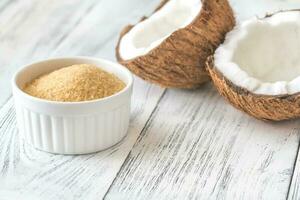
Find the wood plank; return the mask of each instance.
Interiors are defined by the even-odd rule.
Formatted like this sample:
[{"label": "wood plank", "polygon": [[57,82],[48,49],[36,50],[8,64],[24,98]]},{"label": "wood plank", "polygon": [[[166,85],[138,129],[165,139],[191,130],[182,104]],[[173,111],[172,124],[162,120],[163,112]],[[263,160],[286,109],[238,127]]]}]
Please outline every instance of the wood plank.
[{"label": "wood plank", "polygon": [[[1,110],[0,116],[0,199],[62,199],[100,199],[104,196],[119,170],[148,119],[165,90],[151,85],[144,82],[139,79],[135,79],[133,98],[133,106],[129,133],[122,143],[108,150],[95,154],[80,156],[66,156],[54,155],[35,150],[20,140],[16,128],[15,115],[11,99]],[[41,55],[36,56],[41,58],[47,56],[78,55],[86,55],[99,56],[111,59],[114,59],[114,47],[120,30],[124,25],[130,22],[135,21],[144,13],[149,13],[155,6],[159,0],[154,1],[150,0],[132,0],[129,2],[115,0],[111,1],[107,0],[95,5],[91,11],[77,24],[75,29],[71,31],[62,43],[56,45],[56,51],[47,50]],[[107,21],[107,16],[114,20]],[[116,3],[120,6],[115,7]],[[29,52],[34,50],[28,49]]]},{"label": "wood plank", "polygon": [[296,200],[300,199],[300,185],[299,187],[300,181],[300,166],[299,145],[298,147],[298,151],[294,168],[293,173],[292,179],[290,185],[288,193],[288,200]]},{"label": "wood plank", "polygon": [[23,140],[19,140],[18,132],[16,128],[15,115],[11,100],[7,103],[1,111],[3,117],[0,121],[1,126],[0,131],[0,199],[6,200],[13,199],[84,199],[89,199],[102,198],[113,181],[141,131],[160,97],[162,90],[156,87],[149,87],[137,80],[138,83],[134,90],[134,103],[131,120],[131,125],[127,136],[123,142],[108,150],[94,154],[79,156],[70,156],[54,155],[35,150],[24,142]]},{"label": "wood plank", "polygon": [[[0,163],[0,168],[3,172],[0,179],[0,199],[14,199],[20,197],[23,199],[64,199],[68,198],[75,199],[80,199],[84,196],[87,199],[95,199],[95,196],[101,198],[104,194],[131,148],[163,92],[164,91],[160,89],[146,84],[137,80],[134,92],[134,107],[132,116],[132,120],[128,138],[121,145],[114,148],[115,152],[103,152],[93,155],[70,157],[66,157],[51,155],[34,150],[18,141],[18,134],[15,128],[15,119],[11,101],[9,101],[1,111],[0,138],[1,158]],[[80,19],[74,27],[79,27],[74,30],[72,28],[55,46],[56,51],[53,53],[54,48],[51,50],[42,40],[41,43],[35,46],[39,49],[40,53],[35,53],[33,58],[30,57],[31,54],[24,50],[26,56],[20,53],[18,57],[21,63],[33,60],[51,55],[94,55],[108,58],[112,58],[114,43],[117,37],[116,35],[122,26],[129,21],[137,19],[142,13],[149,12],[157,2],[153,1],[142,1],[132,0],[123,4],[119,0],[109,1],[107,0],[94,7],[88,16],[86,16],[81,22]],[[26,46],[29,36],[22,42]],[[107,16],[114,20],[107,22]],[[12,46],[7,46],[4,50],[9,50]],[[59,28],[53,28],[54,32]],[[14,66],[20,66],[16,62]],[[47,42],[50,39],[44,38]],[[18,46],[16,42],[13,46]],[[1,186],[5,185],[4,190]],[[33,53],[37,50],[31,50]],[[45,52],[49,52],[44,54],[40,52]],[[107,27],[103,28],[106,23]],[[86,39],[84,43],[81,42]]]},{"label": "wood plank", "polygon": [[8,7],[16,1],[13,0],[2,0],[0,3],[0,13],[4,10],[8,9],[6,8]]},{"label": "wood plank", "polygon": [[298,146],[300,125],[299,120],[277,123],[263,122],[252,118],[235,109],[223,100],[209,84],[198,90],[192,91],[168,90],[135,145],[118,176],[105,199],[214,199],[282,199],[286,197],[293,169],[294,160]]},{"label": "wood plank", "polygon": [[115,60],[115,47],[121,31],[126,25],[136,23],[142,16],[151,14],[160,1],[161,0],[144,0],[140,1],[136,0],[132,0],[125,2],[117,0],[104,0],[88,14],[72,32],[61,44],[55,51],[52,56],[70,56],[75,55],[92,56]]},{"label": "wood plank", "polygon": [[300,6],[300,2],[298,1],[286,0],[277,1],[279,0],[245,0],[241,1],[237,0],[229,0],[232,6],[236,13],[237,17],[239,21],[242,21],[254,16],[260,17],[264,17],[267,13],[272,13],[281,10],[285,10],[299,8]]},{"label": "wood plank", "polygon": [[42,2],[37,0],[25,1],[20,0],[18,1],[10,1],[5,4],[1,4],[2,12],[0,12],[0,27],[2,27],[0,31],[0,86],[1,95],[0,96],[0,107],[6,102],[11,95],[10,80],[14,71],[22,65],[39,59],[47,58],[57,47],[71,32],[77,25],[85,14],[90,11],[99,1],[95,0],[87,1],[71,0],[67,0],[56,2],[50,0],[46,0]]},{"label": "wood plank", "polygon": [[[258,6],[252,6],[253,1],[246,1],[244,5],[241,7],[238,6],[238,3],[233,3],[235,4],[234,6],[238,7],[238,8],[242,14],[242,16],[243,20],[244,19],[248,17],[243,17],[244,14],[249,16],[252,13],[257,13],[256,15],[260,16],[261,17],[265,15],[265,11],[271,13],[277,10],[293,9],[298,8],[300,7],[300,3],[296,1],[287,1],[289,0],[281,1],[273,1],[263,0],[265,1],[260,1]],[[299,189],[300,181],[300,162],[299,147],[298,148],[297,152],[298,151],[296,160],[295,165],[293,169],[291,181],[288,193],[288,199],[292,200],[293,199],[300,199],[300,187]],[[300,141],[299,140],[299,144],[298,146],[300,145]]]},{"label": "wood plank", "polygon": [[[299,120],[279,123],[270,123],[258,121],[234,109],[219,96],[209,84],[196,91],[168,91],[158,106],[138,140],[106,196],[106,199],[213,199],[286,199],[293,170],[294,161],[298,147],[299,135]],[[300,2],[266,0],[258,1],[249,0],[243,1],[231,0],[231,4],[235,10],[238,22],[253,16],[261,16],[279,10],[300,7]]]}]

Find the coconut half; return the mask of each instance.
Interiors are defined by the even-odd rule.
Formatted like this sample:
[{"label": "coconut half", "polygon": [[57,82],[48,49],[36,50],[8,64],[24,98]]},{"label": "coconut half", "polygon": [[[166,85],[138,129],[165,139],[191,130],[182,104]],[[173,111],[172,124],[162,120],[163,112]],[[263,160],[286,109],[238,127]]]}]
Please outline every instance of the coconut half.
[{"label": "coconut half", "polygon": [[213,81],[219,92],[234,106],[259,119],[273,120],[277,121],[282,120],[299,117],[300,115],[300,11],[294,10],[292,11],[284,11],[269,15],[262,19],[251,19],[234,28],[234,30],[227,34],[225,41],[207,61],[207,67]]},{"label": "coconut half", "polygon": [[164,87],[189,88],[193,88],[210,79],[205,69],[205,62],[208,56],[212,54],[219,44],[223,42],[226,33],[232,29],[235,23],[233,12],[227,0],[168,0],[163,2],[149,18],[144,17],[140,22],[133,26],[129,24],[122,32],[116,50],[116,55],[119,62],[127,67],[135,74],[143,79],[160,85]]}]

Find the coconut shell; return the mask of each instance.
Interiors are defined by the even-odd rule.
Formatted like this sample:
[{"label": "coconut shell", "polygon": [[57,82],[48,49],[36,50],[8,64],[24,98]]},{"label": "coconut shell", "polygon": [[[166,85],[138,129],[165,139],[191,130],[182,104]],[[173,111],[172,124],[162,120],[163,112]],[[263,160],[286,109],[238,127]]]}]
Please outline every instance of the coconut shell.
[{"label": "coconut shell", "polygon": [[[185,27],[174,32],[158,46],[147,53],[146,55],[140,56],[130,60],[123,60],[119,53],[119,47],[122,37],[131,30],[134,26],[130,25],[124,28],[120,35],[119,41],[116,48],[116,56],[119,62],[124,65],[136,75],[147,81],[158,84],[164,87],[185,88],[194,88],[209,80],[208,74],[205,68],[205,62],[208,56],[213,54],[215,50],[223,41],[227,32],[233,28],[235,24],[235,19],[231,8],[227,0],[202,0],[202,9],[192,23]],[[159,6],[156,11],[163,7],[168,1],[164,0]],[[146,19],[145,16],[142,20]]]},{"label": "coconut shell", "polygon": [[215,67],[214,62],[213,56],[210,56],[207,61],[207,68],[214,84],[217,89],[222,96],[230,103],[235,107],[256,118],[264,120],[278,121],[290,119],[300,117],[300,92],[293,95],[261,95],[255,94],[251,92],[244,88],[238,86],[229,80]]}]

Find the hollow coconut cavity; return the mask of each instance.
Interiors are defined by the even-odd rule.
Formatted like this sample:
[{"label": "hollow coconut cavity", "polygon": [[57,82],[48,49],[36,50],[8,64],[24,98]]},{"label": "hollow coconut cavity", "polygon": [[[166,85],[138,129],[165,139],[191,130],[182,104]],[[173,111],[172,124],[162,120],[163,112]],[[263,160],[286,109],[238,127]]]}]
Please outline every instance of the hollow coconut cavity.
[{"label": "hollow coconut cavity", "polygon": [[230,6],[226,0],[164,0],[150,17],[144,17],[140,22],[133,26],[129,24],[122,32],[116,50],[116,55],[119,62],[127,67],[134,73],[143,79],[160,85],[164,87],[193,88],[210,79],[205,69],[205,62],[208,56],[212,54],[219,44],[223,42],[226,33],[232,29],[235,22],[232,10]]},{"label": "hollow coconut cavity", "polygon": [[284,11],[269,15],[262,19],[252,19],[243,23],[227,34],[224,44],[217,49],[214,55],[208,58],[207,67],[214,83],[220,93],[232,104],[236,107],[257,118],[276,121],[299,117],[300,115],[300,24],[300,11],[295,10],[291,11]]}]

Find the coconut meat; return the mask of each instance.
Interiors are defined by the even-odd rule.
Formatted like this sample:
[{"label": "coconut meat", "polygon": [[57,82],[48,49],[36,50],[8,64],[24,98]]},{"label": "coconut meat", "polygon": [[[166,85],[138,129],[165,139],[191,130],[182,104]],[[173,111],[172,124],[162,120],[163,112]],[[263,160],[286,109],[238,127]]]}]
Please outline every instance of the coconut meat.
[{"label": "coconut meat", "polygon": [[231,32],[226,37],[225,43],[217,49],[214,57],[216,69],[228,79],[236,85],[246,89],[256,94],[271,95],[279,95],[292,94],[300,92],[300,12],[292,11],[275,14],[271,17],[260,19],[255,18],[245,22],[238,26]]},{"label": "coconut meat", "polygon": [[179,29],[185,27],[190,24],[199,13],[201,9],[202,5],[200,0],[169,0],[164,6],[148,18],[134,26],[128,33],[124,35],[120,42],[119,50],[120,56],[123,60],[127,60],[132,59],[139,56],[146,55],[148,52],[156,47],[174,32]]}]

